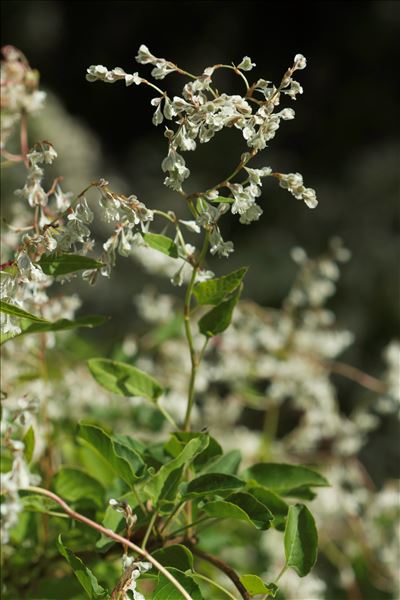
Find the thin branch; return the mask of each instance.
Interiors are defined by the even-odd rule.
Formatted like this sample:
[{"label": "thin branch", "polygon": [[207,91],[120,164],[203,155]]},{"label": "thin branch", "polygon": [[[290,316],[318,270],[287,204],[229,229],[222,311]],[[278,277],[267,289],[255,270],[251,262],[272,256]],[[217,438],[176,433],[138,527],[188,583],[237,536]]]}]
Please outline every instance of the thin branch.
[{"label": "thin branch", "polygon": [[363,387],[380,394],[383,394],[387,392],[387,387],[385,383],[353,366],[337,361],[326,361],[325,366],[333,372],[341,375],[349,379],[354,381]]},{"label": "thin branch", "polygon": [[73,519],[82,522],[96,530],[100,533],[121,544],[130,548],[150,563],[166,578],[170,581],[186,600],[194,600],[190,595],[167,569],[164,567],[145,550],[125,538],[95,522],[81,514],[73,510],[67,503],[54,493],[46,489],[34,486],[30,486],[24,489],[28,491],[46,496],[50,498],[60,505],[65,512]]},{"label": "thin branch", "polygon": [[251,600],[251,596],[249,593],[240,581],[239,577],[237,574],[230,566],[220,559],[202,551],[194,546],[190,545],[190,549],[192,553],[206,561],[212,564],[227,575],[227,576],[232,582],[240,593],[244,600]]}]

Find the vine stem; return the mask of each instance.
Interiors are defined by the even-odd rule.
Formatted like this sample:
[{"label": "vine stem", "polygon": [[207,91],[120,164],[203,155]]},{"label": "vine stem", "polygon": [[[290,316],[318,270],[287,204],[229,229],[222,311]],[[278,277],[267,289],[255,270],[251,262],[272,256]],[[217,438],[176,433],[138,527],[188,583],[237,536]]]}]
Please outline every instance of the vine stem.
[{"label": "vine stem", "polygon": [[142,549],[145,550],[146,546],[152,530],[153,528],[158,515],[158,511],[156,510],[153,514],[148,525],[147,529],[142,542]]},{"label": "vine stem", "polygon": [[195,573],[191,575],[193,578],[198,579],[205,581],[220,590],[226,595],[233,600],[237,600],[226,588],[207,577],[201,574]]},{"label": "vine stem", "polygon": [[182,595],[185,600],[193,600],[192,596],[188,593],[171,573],[145,550],[141,548],[129,540],[95,522],[81,514],[75,511],[61,498],[54,493],[46,489],[34,486],[30,486],[24,489],[28,491],[49,497],[61,506],[62,509],[73,519],[81,522],[98,531],[98,532],[132,550],[152,564]]},{"label": "vine stem", "polygon": [[232,582],[240,593],[244,600],[251,600],[251,596],[244,586],[241,582],[237,574],[230,566],[220,559],[205,552],[191,545],[189,545],[190,550],[197,556],[202,559],[212,564],[227,575]]}]

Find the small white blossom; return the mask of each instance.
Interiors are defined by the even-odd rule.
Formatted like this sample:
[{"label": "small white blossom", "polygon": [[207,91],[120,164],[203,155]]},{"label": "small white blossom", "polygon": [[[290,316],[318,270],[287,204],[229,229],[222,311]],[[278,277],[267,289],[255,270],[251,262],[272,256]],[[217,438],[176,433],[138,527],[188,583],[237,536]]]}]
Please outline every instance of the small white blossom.
[{"label": "small white blossom", "polygon": [[251,69],[256,66],[256,63],[253,63],[249,57],[247,56],[245,56],[242,60],[236,67],[242,70],[247,71],[253,70]]},{"label": "small white blossom", "polygon": [[297,70],[301,70],[305,68],[307,63],[306,58],[301,54],[296,54],[295,58],[294,59],[294,68]]}]

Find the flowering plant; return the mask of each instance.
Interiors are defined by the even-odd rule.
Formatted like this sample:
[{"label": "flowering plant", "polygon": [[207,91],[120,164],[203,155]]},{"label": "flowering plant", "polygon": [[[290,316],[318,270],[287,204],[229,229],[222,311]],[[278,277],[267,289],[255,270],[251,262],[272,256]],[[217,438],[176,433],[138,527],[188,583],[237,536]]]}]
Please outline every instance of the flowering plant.
[{"label": "flowering plant", "polygon": [[[186,77],[181,96],[173,96],[140,75],[98,65],[87,68],[87,81],[144,85],[155,91],[153,125],[166,124],[167,154],[161,164],[166,186],[178,194],[186,214],[149,207],[135,196],[115,192],[105,179],[92,180],[79,194],[64,193],[59,176],[46,186],[45,166],[53,163],[58,153],[48,140],[28,144],[27,116],[41,110],[45,97],[38,87],[38,76],[20,51],[5,46],[2,68],[3,103],[2,152],[4,167],[24,164],[27,180],[17,193],[21,208],[9,221],[6,243],[9,252],[2,265],[1,333],[7,370],[3,383],[2,442],[2,528],[10,574],[4,589],[9,598],[33,590],[44,598],[57,597],[61,581],[71,581],[55,572],[39,592],[31,578],[19,580],[11,574],[19,570],[12,549],[22,539],[36,549],[31,573],[40,579],[44,555],[54,567],[64,557],[89,598],[132,599],[163,598],[275,597],[289,567],[301,578],[309,574],[317,559],[317,528],[307,503],[315,498],[315,489],[329,486],[312,457],[328,437],[342,458],[354,454],[378,418],[365,408],[351,419],[339,414],[329,375],[341,371],[380,394],[383,410],[391,410],[394,395],[389,385],[333,360],[351,341],[351,334],[334,330],[332,314],[323,307],[338,276],[338,264],[349,257],[339,239],[332,240],[326,256],[311,261],[299,247],[292,254],[300,268],[299,275],[281,311],[264,309],[240,298],[247,266],[217,277],[207,266],[208,256],[230,257],[235,247],[222,237],[221,220],[230,211],[245,226],[261,218],[262,179],[271,177],[310,208],[318,206],[314,189],[305,187],[300,173],[281,173],[268,166],[248,166],[275,135],[281,121],[295,118],[293,108],[279,108],[283,99],[295,100],[303,90],[293,76],[307,64],[299,53],[278,86],[261,78],[250,84],[248,74],[255,65],[247,55],[238,65],[213,64],[197,76],[162,58],[156,57],[142,44],[136,58],[141,65],[151,64],[153,79],[162,80],[171,72]],[[92,285],[101,276],[110,277],[118,255],[133,256],[147,266],[153,260],[175,286],[186,286],[182,306],[176,310],[174,297],[142,291],[135,300],[149,331],[141,340],[128,336],[119,351],[104,358],[91,348],[85,368],[79,361],[79,352],[68,353],[67,347],[76,329],[100,327],[108,320],[100,315],[76,316],[80,298],[60,293],[60,285],[71,285],[78,274]],[[186,191],[190,171],[182,154],[208,142],[225,127],[238,129],[248,148],[230,174],[202,191]],[[236,568],[219,555],[220,548],[212,536],[231,546],[254,534],[266,548],[274,529],[282,541],[273,554],[277,569],[273,576],[247,572],[246,563]],[[266,412],[265,438],[240,452],[241,428],[237,426],[243,404]],[[276,427],[277,411],[288,396],[303,413],[298,428],[273,450],[267,446]],[[213,78],[222,68],[239,77],[244,94],[219,93]],[[108,236],[96,253],[97,220],[105,224]],[[7,149],[19,127],[20,152]],[[139,421],[149,405],[150,425]],[[66,597],[79,597],[73,583]],[[225,398],[217,389],[223,383],[228,391]],[[292,464],[286,458],[297,453],[301,457]],[[76,433],[74,417],[83,417]],[[103,415],[114,415],[111,428]],[[224,421],[217,417],[225,403]],[[134,428],[125,422],[134,415]]]}]

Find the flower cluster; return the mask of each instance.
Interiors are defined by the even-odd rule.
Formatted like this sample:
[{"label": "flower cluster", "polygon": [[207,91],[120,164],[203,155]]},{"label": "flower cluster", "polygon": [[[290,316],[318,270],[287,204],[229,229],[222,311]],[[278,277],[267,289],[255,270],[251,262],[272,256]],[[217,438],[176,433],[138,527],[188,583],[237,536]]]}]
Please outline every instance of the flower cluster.
[{"label": "flower cluster", "polygon": [[2,107],[1,116],[1,137],[0,146],[3,151],[8,140],[23,116],[30,114],[34,114],[43,108],[44,102],[46,96],[45,92],[38,90],[38,72],[32,69],[22,52],[13,46],[7,45],[2,50],[4,58],[1,64],[1,71],[0,75],[1,83],[1,103]]},{"label": "flower cluster", "polygon": [[30,474],[26,453],[26,443],[20,440],[21,432],[27,432],[33,417],[37,410],[38,405],[37,400],[26,396],[15,398],[7,398],[2,401],[1,429],[2,439],[2,472],[0,477],[1,491],[4,498],[1,504],[1,537],[3,545],[9,542],[9,532],[18,523],[19,515],[23,509],[18,494],[19,490],[26,488],[31,484],[35,485],[40,481],[40,477]]},{"label": "flower cluster", "polygon": [[[191,173],[181,152],[194,151],[198,142],[207,144],[221,129],[234,127],[240,131],[250,150],[242,156],[241,162],[234,175],[246,168],[248,176],[244,182],[232,182],[231,177],[206,191],[217,202],[220,188],[226,187],[232,195],[232,214],[239,214],[241,223],[248,224],[260,217],[262,210],[254,201],[261,193],[261,178],[272,174],[272,168],[252,169],[246,167],[247,163],[274,138],[282,120],[292,120],[296,114],[290,107],[277,111],[283,93],[295,100],[297,94],[302,92],[302,88],[293,78],[294,71],[306,68],[306,60],[301,54],[296,55],[292,66],[287,70],[278,88],[266,80],[260,79],[250,85],[243,73],[252,69],[255,65],[247,55],[237,66],[227,65],[216,65],[206,68],[201,75],[196,76],[181,69],[173,63],[153,55],[145,45],[141,45],[136,60],[141,64],[150,64],[154,67],[151,73],[155,79],[162,79],[172,71],[189,77],[190,81],[183,86],[182,96],[169,97],[167,92],[162,90],[136,73],[129,75],[119,67],[109,70],[101,65],[88,67],[86,79],[91,82],[98,80],[112,83],[122,79],[127,83],[146,84],[157,90],[160,95],[152,99],[151,103],[155,108],[152,124],[159,125],[166,120],[175,124],[175,130],[167,126],[164,133],[168,141],[168,153],[162,162],[161,168],[167,175],[164,182],[166,186],[184,195],[183,184]],[[213,87],[213,75],[220,68],[231,69],[244,80],[246,91],[244,95],[220,93]],[[282,186],[287,188],[296,198],[300,198],[311,208],[315,208],[317,202],[315,190],[304,187],[301,175],[274,173]],[[221,255],[227,256],[231,250],[230,246],[224,247],[219,239],[214,241],[213,248],[222,247]]]}]

